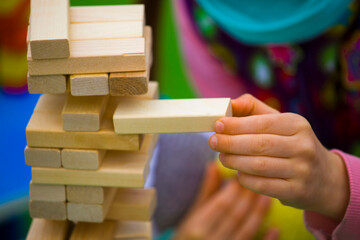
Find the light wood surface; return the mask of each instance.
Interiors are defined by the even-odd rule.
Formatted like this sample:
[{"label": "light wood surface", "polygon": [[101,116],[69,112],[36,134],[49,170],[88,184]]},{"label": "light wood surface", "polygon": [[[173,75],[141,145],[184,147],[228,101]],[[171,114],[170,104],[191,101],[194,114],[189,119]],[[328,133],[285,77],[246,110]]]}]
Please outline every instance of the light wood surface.
[{"label": "light wood surface", "polygon": [[77,97],[68,95],[62,113],[62,119],[63,129],[66,131],[100,131],[101,122],[110,96],[89,96]]},{"label": "light wood surface", "polygon": [[99,168],[105,155],[106,151],[104,150],[96,150],[76,149],[63,149],[61,155],[62,165],[64,168],[73,169],[91,170],[95,170]]},{"label": "light wood surface", "polygon": [[47,167],[60,168],[61,166],[61,153],[60,149],[56,148],[33,148],[26,146],[25,150],[24,151],[25,159],[25,163],[30,166],[41,167]]},{"label": "light wood surface", "polygon": [[65,185],[55,185],[39,184],[35,184],[31,182],[30,185],[30,191],[29,189],[30,195],[30,200],[37,201],[60,202],[65,202],[66,200],[66,196]]},{"label": "light wood surface", "polygon": [[31,11],[30,20],[31,24],[30,35],[30,44],[31,54],[33,59],[47,59],[66,58],[70,56],[69,35],[69,0],[31,0]]},{"label": "light wood surface", "polygon": [[59,221],[35,218],[32,221],[26,240],[66,240],[68,236],[70,229],[70,222],[68,221]]},{"label": "light wood surface", "polygon": [[33,218],[43,218],[53,220],[66,220],[66,204],[65,202],[61,202],[41,201],[36,201],[30,200],[29,204],[29,208],[30,216]]},{"label": "light wood surface", "polygon": [[69,202],[78,203],[99,204],[105,203],[104,202],[104,198],[105,194],[107,191],[111,191],[111,188],[98,187],[88,186],[67,186],[66,189],[66,193],[67,199]]},{"label": "light wood surface", "polygon": [[64,75],[52,75],[36,76],[32,76],[28,75],[27,80],[29,93],[34,94],[41,94],[45,93],[54,94],[58,94],[65,93],[67,90],[67,77]]},{"label": "light wood surface", "polygon": [[120,221],[116,223],[115,232],[113,238],[115,240],[130,240],[128,239],[135,240],[148,240],[152,239],[152,226],[151,222],[145,222],[125,221]]},{"label": "light wood surface", "polygon": [[[104,116],[108,116],[110,117],[104,117],[99,132],[67,132],[63,130],[61,113],[66,99],[66,95],[51,95],[47,94],[40,97],[33,114],[27,126],[26,131],[27,145],[33,147],[39,147],[93,149],[120,150],[126,150],[135,151],[140,149],[141,135],[118,135],[114,133],[112,121],[110,115],[114,112],[114,104],[109,104]],[[121,100],[114,98],[113,102]]]},{"label": "light wood surface", "polygon": [[119,134],[140,133],[160,133],[183,132],[210,132],[214,131],[214,127],[215,121],[222,117],[228,116],[232,115],[230,98],[221,98],[217,99],[188,99],[166,100],[144,100],[128,99],[120,102],[113,116],[115,132]]},{"label": "light wood surface", "polygon": [[116,222],[110,221],[104,221],[106,222],[98,223],[85,223],[81,222],[77,224],[76,225],[71,235],[70,240],[100,240],[98,239],[105,240],[112,240],[113,238],[114,233],[116,225]]},{"label": "light wood surface", "polygon": [[76,96],[85,96],[104,95],[108,95],[109,93],[109,83],[108,74],[79,74],[77,75],[70,75],[70,85],[71,95]]}]

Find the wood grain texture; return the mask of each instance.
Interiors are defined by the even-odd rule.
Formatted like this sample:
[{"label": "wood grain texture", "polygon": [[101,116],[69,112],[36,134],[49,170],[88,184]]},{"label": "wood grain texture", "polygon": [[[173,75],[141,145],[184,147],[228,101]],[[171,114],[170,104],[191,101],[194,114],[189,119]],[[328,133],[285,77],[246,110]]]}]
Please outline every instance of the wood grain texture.
[{"label": "wood grain texture", "polygon": [[107,74],[81,74],[79,75],[70,75],[70,86],[71,94],[74,96],[85,96],[104,95],[108,95],[109,93],[109,78],[108,80],[109,75]]},{"label": "wood grain texture", "polygon": [[85,223],[81,222],[77,224],[76,225],[71,235],[70,240],[100,240],[98,239],[105,240],[111,240],[113,239],[114,231],[115,233],[116,222],[110,221],[104,221],[106,222],[98,223]]},{"label": "wood grain texture", "polygon": [[134,5],[127,5],[105,6],[96,6],[74,7],[70,7],[70,19],[71,23],[79,23],[100,22],[109,22],[132,21],[143,21],[145,18],[145,12],[144,5],[140,4]]},{"label": "wood grain texture", "polygon": [[29,208],[30,216],[33,218],[43,218],[53,220],[66,220],[66,203],[64,202],[60,202],[40,201],[36,201],[30,200],[29,204]]},{"label": "wood grain texture", "polygon": [[112,220],[117,220],[124,221],[122,220],[131,221],[150,221],[155,209],[156,205],[156,194],[155,189],[132,189],[123,188],[119,189],[115,198],[105,219]]},{"label": "wood grain texture", "polygon": [[88,186],[67,186],[66,189],[66,193],[67,199],[69,202],[78,203],[99,204],[105,203],[104,202],[104,197],[107,191],[111,191],[111,188],[98,187]]},{"label": "wood grain texture", "polygon": [[145,222],[125,221],[120,221],[116,223],[115,232],[113,238],[115,240],[130,240],[128,239],[135,240],[148,240],[152,239],[152,226],[151,222]]},{"label": "wood grain texture", "polygon": [[60,149],[56,148],[33,148],[26,146],[25,150],[24,151],[25,159],[25,163],[29,166],[41,167],[60,168],[61,166],[61,153]]},{"label": "wood grain texture", "polygon": [[77,222],[79,221],[82,222],[103,222],[115,197],[116,193],[118,189],[116,188],[109,188],[109,191],[105,191],[104,200],[105,201],[101,204],[94,204],[80,203],[76,203],[68,202],[67,205],[67,216],[69,220]]},{"label": "wood grain texture", "polygon": [[43,219],[33,219],[27,236],[25,240],[66,240],[69,234],[70,229],[70,225],[71,225],[69,221],[59,221]]},{"label": "wood grain texture", "polygon": [[34,94],[41,94],[45,93],[54,94],[58,94],[65,93],[67,90],[67,77],[64,75],[52,75],[36,76],[32,76],[28,75],[27,80],[29,93]]},{"label": "wood grain texture", "polygon": [[134,72],[110,73],[109,77],[109,81],[110,95],[117,96],[121,96],[138,95],[145,94],[148,90],[148,86],[150,73],[150,69],[152,64],[152,34],[151,27],[147,26],[145,29],[145,36],[147,37],[146,46],[146,71]]},{"label": "wood grain texture", "polygon": [[115,132],[119,134],[138,133],[160,133],[183,132],[210,132],[214,131],[214,127],[215,121],[222,117],[228,116],[232,116],[231,102],[229,98],[221,98],[217,99],[188,99],[166,100],[144,100],[128,99],[120,102],[113,116]]},{"label": "wood grain texture", "polygon": [[61,155],[62,166],[65,168],[72,169],[93,170],[97,170],[100,166],[105,155],[106,151],[104,150],[96,150],[76,149],[63,149]]},{"label": "wood grain texture", "polygon": [[77,97],[68,95],[62,113],[62,119],[63,129],[66,131],[99,131],[100,129],[101,123],[109,98],[108,96],[91,96]]},{"label": "wood grain texture", "polygon": [[30,195],[30,200],[37,201],[58,202],[65,202],[66,200],[66,196],[65,185],[55,185],[39,184],[35,184],[31,182],[30,185],[30,191],[29,189]]},{"label": "wood grain texture", "polygon": [[69,0],[31,0],[31,11],[30,20],[31,24],[30,35],[30,44],[31,54],[33,59],[49,59],[66,58],[70,56],[69,31]]},{"label": "wood grain texture", "polygon": [[[114,133],[112,120],[110,115],[114,112],[115,104],[109,104],[109,106],[106,110],[104,116],[110,116],[108,117],[104,117],[99,132],[67,132],[63,130],[61,113],[66,99],[66,95],[42,95],[39,100],[36,106],[33,114],[27,126],[26,131],[27,145],[33,147],[39,147],[93,149],[118,150],[126,150],[135,151],[140,149],[140,144],[142,139],[142,135],[118,135]],[[113,98],[113,101],[120,101],[119,99]]]}]

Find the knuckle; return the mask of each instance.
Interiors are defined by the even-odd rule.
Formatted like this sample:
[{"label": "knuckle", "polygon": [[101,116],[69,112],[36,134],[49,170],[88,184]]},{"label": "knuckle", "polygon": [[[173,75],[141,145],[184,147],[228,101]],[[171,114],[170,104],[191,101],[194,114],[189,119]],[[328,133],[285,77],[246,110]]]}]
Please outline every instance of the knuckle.
[{"label": "knuckle", "polygon": [[252,148],[254,152],[254,153],[258,154],[262,154],[266,152],[271,147],[271,143],[268,138],[265,137],[261,135],[254,135],[253,138],[252,144]]},{"label": "knuckle", "polygon": [[296,163],[296,171],[299,175],[300,176],[303,178],[308,179],[311,175],[311,167],[307,164],[302,163],[298,163],[297,165]]},{"label": "knuckle", "polygon": [[265,181],[256,181],[253,185],[254,192],[255,191],[260,193],[264,193],[268,188],[267,185]]},{"label": "knuckle", "polygon": [[266,171],[267,167],[267,164],[265,160],[261,158],[257,158],[252,161],[251,169],[249,169],[253,172],[257,173],[261,173],[265,171]]},{"label": "knuckle", "polygon": [[315,143],[312,139],[307,138],[303,140],[301,144],[302,146],[301,150],[303,155],[307,158],[311,158],[310,159],[314,158],[316,154],[316,150]]}]

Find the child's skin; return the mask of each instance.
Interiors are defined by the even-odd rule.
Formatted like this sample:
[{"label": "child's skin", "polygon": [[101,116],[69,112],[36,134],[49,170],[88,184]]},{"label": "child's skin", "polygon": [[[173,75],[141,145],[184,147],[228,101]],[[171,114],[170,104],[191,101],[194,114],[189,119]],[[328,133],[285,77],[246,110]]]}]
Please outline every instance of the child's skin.
[{"label": "child's skin", "polygon": [[224,166],[240,171],[238,178],[243,186],[256,192],[277,198],[286,205],[317,212],[339,221],[343,218],[349,201],[349,182],[344,162],[341,157],[325,148],[318,140],[307,120],[299,115],[291,113],[280,113],[252,96],[247,94],[232,101],[233,117],[227,117],[215,122],[215,133],[209,140],[210,147],[216,151],[221,152],[220,159]]}]

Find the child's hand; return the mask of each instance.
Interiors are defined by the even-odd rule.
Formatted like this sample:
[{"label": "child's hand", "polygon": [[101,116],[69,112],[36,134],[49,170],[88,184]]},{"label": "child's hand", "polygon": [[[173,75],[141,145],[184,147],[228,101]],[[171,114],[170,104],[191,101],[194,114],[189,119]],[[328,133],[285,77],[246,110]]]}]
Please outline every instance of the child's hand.
[{"label": "child's hand", "polygon": [[209,139],[209,146],[220,153],[220,160],[225,166],[239,171],[239,180],[242,185],[256,192],[277,198],[285,204],[296,207],[321,213],[337,220],[341,220],[344,215],[349,200],[349,190],[347,173],[342,159],[336,154],[327,150],[318,140],[307,120],[299,115],[290,113],[280,113],[250,95],[244,95],[232,102],[234,117],[224,118],[216,122],[215,128],[216,134]]},{"label": "child's hand", "polygon": [[[259,195],[241,187],[237,181],[232,180],[223,188],[220,187],[221,179],[218,170],[215,164],[211,164],[208,168],[204,181],[194,204],[176,232],[174,239],[210,239],[253,239],[259,228],[270,205],[270,198]],[[265,240],[274,240],[278,238],[278,230],[272,229],[267,232]]]}]

